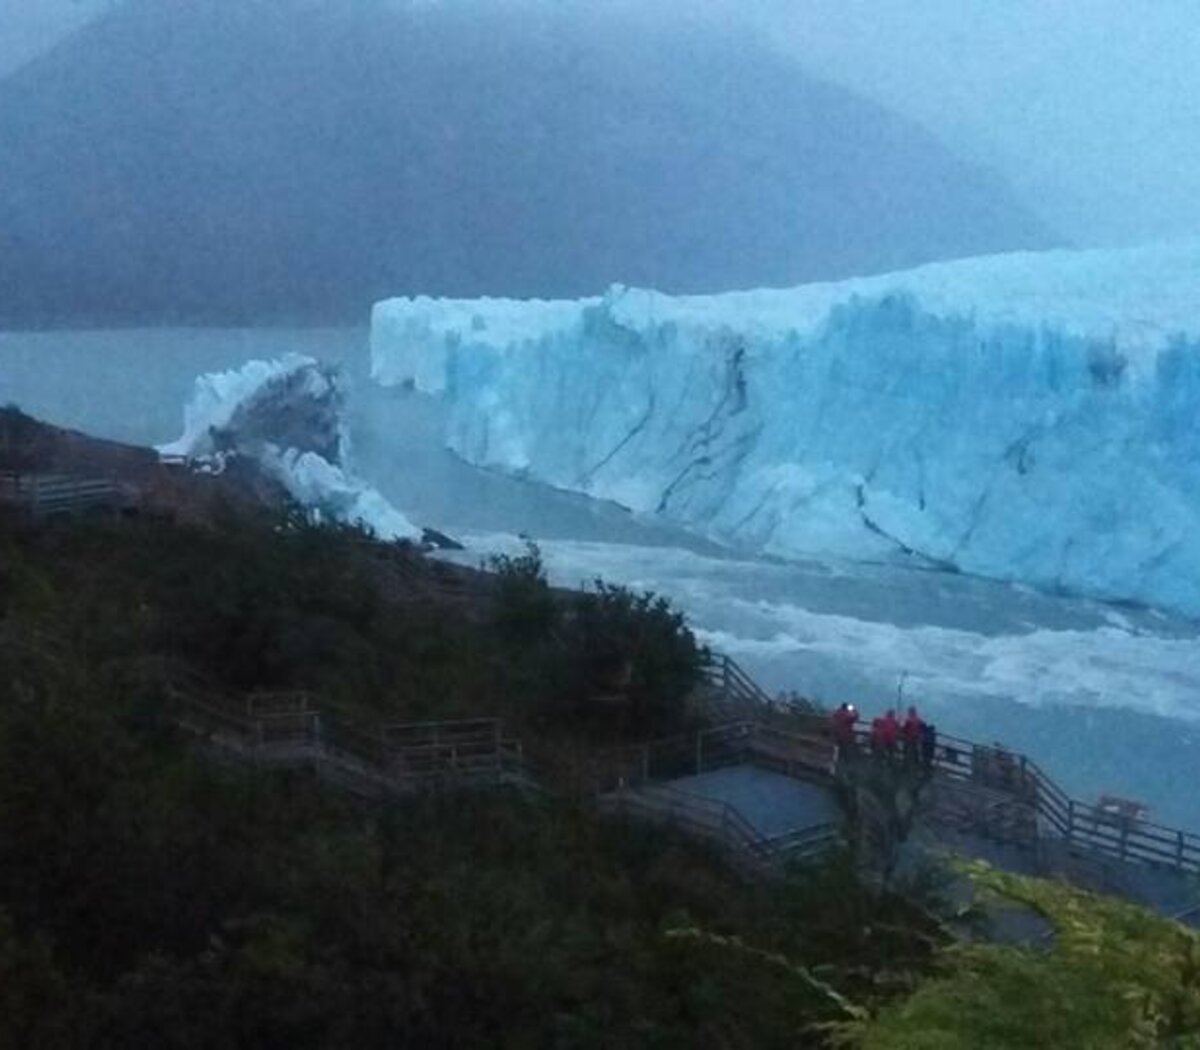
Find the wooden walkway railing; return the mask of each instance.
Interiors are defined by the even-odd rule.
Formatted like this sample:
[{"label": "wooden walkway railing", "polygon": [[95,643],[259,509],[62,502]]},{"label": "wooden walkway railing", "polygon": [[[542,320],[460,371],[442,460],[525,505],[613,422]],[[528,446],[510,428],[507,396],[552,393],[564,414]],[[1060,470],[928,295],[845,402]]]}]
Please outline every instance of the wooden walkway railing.
[{"label": "wooden walkway railing", "polygon": [[[640,745],[603,752],[551,772],[545,763],[530,763],[519,741],[507,738],[497,719],[394,724],[365,728],[319,712],[311,695],[299,692],[250,694],[239,708],[207,693],[194,682],[183,679],[172,685],[181,724],[261,764],[311,764],[339,780],[372,791],[405,791],[424,783],[491,780],[540,787],[543,781],[558,791],[589,799],[649,786],[662,793],[662,782],[746,762],[793,776],[829,782],[839,773],[827,716],[814,716],[800,733],[746,719]],[[1031,846],[1053,841],[1084,857],[1155,866],[1183,873],[1200,874],[1200,835],[1138,818],[1122,816],[1070,798],[1034,761],[1006,749],[939,734],[930,772],[938,788],[962,794],[982,822],[974,829],[987,833],[990,820],[1009,839]],[[744,686],[743,674],[731,661],[719,667],[752,712],[763,702],[764,692]],[[712,821],[710,804],[696,801],[689,812],[691,822]],[[740,834],[729,831],[740,815],[720,818],[734,845]],[[865,734],[859,734],[859,761],[868,761]],[[817,842],[826,840],[819,828],[812,832]],[[793,833],[804,842],[810,828]],[[628,807],[652,804],[627,800]]]},{"label": "wooden walkway railing", "polygon": [[796,777],[828,776],[832,773],[833,749],[829,742],[797,735],[749,721],[740,721],[630,747],[619,748],[592,757],[576,790],[604,800],[607,807],[657,820],[670,821],[714,839],[720,839],[759,865],[783,859],[807,859],[823,853],[840,841],[841,829],[832,822],[792,829],[775,837],[765,837],[730,803],[705,797],[664,782],[732,766],[751,764]]},{"label": "wooden walkway railing", "polygon": [[772,698],[731,658],[726,655],[709,651],[706,656],[702,669],[706,680],[719,688],[733,698],[742,700],[750,705],[775,706]]},{"label": "wooden walkway railing", "polygon": [[28,473],[6,470],[0,472],[0,502],[22,510],[37,518],[66,513],[75,513],[96,508],[121,506],[127,498],[120,486],[107,479],[44,473]]},{"label": "wooden walkway railing", "polygon": [[[1059,841],[1070,850],[1125,862],[1159,865],[1180,872],[1200,874],[1200,834],[1151,822],[1141,817],[1120,815],[1095,805],[1074,800],[1030,758],[996,745],[990,746],[939,733],[932,768],[938,779],[955,787],[976,809],[982,831],[991,826],[1004,841],[1026,840],[1031,847],[1039,841]],[[762,745],[772,731],[788,743],[776,756],[776,768],[788,773],[797,764],[804,766],[808,776],[822,776],[831,771],[832,731],[829,713],[810,701],[803,701],[799,709],[789,704],[791,733],[755,725],[755,761],[762,765],[770,761],[771,748]],[[734,710],[742,711],[750,723],[780,708],[731,658],[714,653],[704,668],[707,683],[726,692]],[[861,729],[857,735],[859,753],[866,753],[867,733]],[[654,751],[640,760],[647,769],[654,767]],[[800,739],[808,741],[808,748],[799,746]]]},{"label": "wooden walkway railing", "polygon": [[[320,713],[309,692],[251,692],[239,706],[222,702],[190,679],[171,687],[179,724],[221,749],[255,765],[270,768],[306,766],[334,782],[364,795],[409,792],[421,786],[502,783],[535,784],[519,741],[505,738],[502,722],[495,718],[436,722],[387,724],[369,729]],[[662,780],[755,759],[800,775],[823,749],[827,763],[832,751],[825,745],[745,722],[609,753],[590,765],[584,788],[602,809],[668,821],[721,842],[743,858],[762,867],[782,858],[808,858],[829,849],[839,838],[839,829],[831,824],[796,829],[769,839],[760,834],[733,805],[672,788]]]},{"label": "wooden walkway railing", "polygon": [[[996,810],[1005,825],[1011,828],[1014,806],[1026,810],[1032,846],[1039,839],[1061,840],[1069,849],[1106,856],[1120,861],[1159,865],[1183,872],[1200,873],[1200,834],[1160,825],[1142,818],[1118,815],[1098,806],[1074,800],[1033,761],[1020,754],[995,745],[984,745],[939,733],[931,770],[943,781],[960,786],[963,793],[980,800],[997,802]],[[861,731],[858,736],[859,751],[866,754],[867,734]],[[985,820],[979,830],[987,831]]]},{"label": "wooden walkway railing", "polygon": [[518,782],[526,776],[520,742],[504,736],[501,723],[495,719],[432,723],[394,724],[368,729],[317,711],[308,692],[249,694],[242,710],[189,687],[175,686],[170,691],[179,724],[224,751],[263,767],[306,766],[364,794],[403,793],[419,787],[451,783]]},{"label": "wooden walkway railing", "polygon": [[602,752],[593,760],[590,783],[585,788],[591,791],[603,791],[700,774],[733,765],[752,764],[801,778],[829,779],[834,771],[834,748],[830,741],[817,735],[801,735],[749,720],[733,722],[645,743]]},{"label": "wooden walkway railing", "polygon": [[734,849],[736,855],[748,861],[761,873],[780,860],[803,860],[824,854],[841,840],[841,832],[836,824],[824,823],[790,831],[773,836],[764,836],[730,803],[705,797],[663,784],[637,790],[625,786],[598,798],[602,810],[675,825]]},{"label": "wooden walkway railing", "polygon": [[722,693],[727,700],[744,707],[747,718],[755,715],[774,715],[785,711],[794,712],[817,712],[816,704],[806,698],[798,697],[786,702],[776,700],[767,694],[739,664],[727,655],[708,651],[701,668],[704,682]]}]

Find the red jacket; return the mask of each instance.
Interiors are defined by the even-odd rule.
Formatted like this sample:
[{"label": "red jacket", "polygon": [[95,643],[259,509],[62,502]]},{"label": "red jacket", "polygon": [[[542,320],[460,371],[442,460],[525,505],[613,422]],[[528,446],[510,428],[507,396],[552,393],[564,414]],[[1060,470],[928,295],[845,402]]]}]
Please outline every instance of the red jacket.
[{"label": "red jacket", "polygon": [[922,721],[919,716],[914,713],[910,713],[906,718],[903,724],[902,731],[905,740],[914,744],[919,743],[921,736]]},{"label": "red jacket", "polygon": [[870,742],[873,749],[878,748],[886,744],[886,732],[884,724],[884,719],[878,717],[872,720],[870,730]]},{"label": "red jacket", "polygon": [[832,716],[834,735],[839,742],[848,742],[852,740],[854,735],[854,727],[858,720],[858,713],[841,707],[833,712]]},{"label": "red jacket", "polygon": [[900,725],[894,714],[890,712],[881,719],[881,725],[882,741],[885,746],[894,746],[898,740],[900,729]]}]

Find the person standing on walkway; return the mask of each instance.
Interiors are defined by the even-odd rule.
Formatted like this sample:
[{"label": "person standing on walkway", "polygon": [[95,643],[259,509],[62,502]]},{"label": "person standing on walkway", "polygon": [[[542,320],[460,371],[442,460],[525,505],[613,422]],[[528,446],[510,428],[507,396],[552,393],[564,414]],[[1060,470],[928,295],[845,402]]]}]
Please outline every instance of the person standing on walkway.
[{"label": "person standing on walkway", "polygon": [[842,703],[832,716],[834,738],[837,750],[837,757],[840,762],[848,761],[853,755],[855,750],[855,727],[859,716],[854,706],[847,703]]},{"label": "person standing on walkway", "polygon": [[924,722],[921,727],[921,754],[922,764],[926,771],[932,772],[936,756],[937,740],[937,729],[932,723]]},{"label": "person standing on walkway", "polygon": [[883,717],[881,725],[882,733],[882,742],[885,753],[891,756],[895,755],[900,733],[900,724],[893,709],[888,709]]},{"label": "person standing on walkway", "polygon": [[915,766],[918,762],[920,751],[922,727],[923,723],[914,705],[907,709],[906,717],[901,728],[905,761]]},{"label": "person standing on walkway", "polygon": [[878,716],[872,719],[870,727],[869,739],[871,751],[873,755],[880,756],[884,754],[886,749],[885,738],[884,719]]}]

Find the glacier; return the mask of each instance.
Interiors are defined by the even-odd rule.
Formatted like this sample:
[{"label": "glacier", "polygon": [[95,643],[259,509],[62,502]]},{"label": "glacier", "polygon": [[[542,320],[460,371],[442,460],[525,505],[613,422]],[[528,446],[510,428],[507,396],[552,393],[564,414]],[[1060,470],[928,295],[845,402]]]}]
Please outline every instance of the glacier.
[{"label": "glacier", "polygon": [[371,317],[371,370],[375,383],[434,394],[443,402],[445,444],[467,461],[624,504],[747,550],[788,558],[817,554],[860,559],[895,559],[1094,597],[1142,603],[1200,616],[1200,243],[1123,250],[1020,253],[939,263],[893,274],[787,289],[679,297],[617,286],[601,296],[575,301],[392,299],[376,304]]},{"label": "glacier", "polygon": [[177,440],[156,447],[162,457],[188,459],[203,469],[221,470],[228,455],[250,456],[298,502],[328,519],[365,526],[382,539],[419,539],[423,532],[351,468],[352,449],[346,420],[345,391],[337,369],[300,354],[290,353],[271,360],[254,359],[235,369],[201,375],[195,380],[193,394],[184,409],[184,431]]}]

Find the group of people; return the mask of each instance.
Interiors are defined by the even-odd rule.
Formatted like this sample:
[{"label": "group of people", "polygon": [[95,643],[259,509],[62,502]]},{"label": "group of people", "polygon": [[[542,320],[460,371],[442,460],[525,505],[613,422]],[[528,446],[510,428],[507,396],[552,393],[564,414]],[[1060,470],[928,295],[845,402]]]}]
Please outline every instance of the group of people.
[{"label": "group of people", "polygon": [[[872,754],[890,758],[901,756],[907,762],[931,768],[936,754],[937,740],[936,728],[921,718],[915,707],[910,706],[903,721],[898,717],[894,709],[888,709],[884,715],[872,719],[867,737],[867,741]],[[851,704],[843,703],[832,714],[833,737],[837,746],[839,760],[849,760],[858,753],[858,710]]]}]

